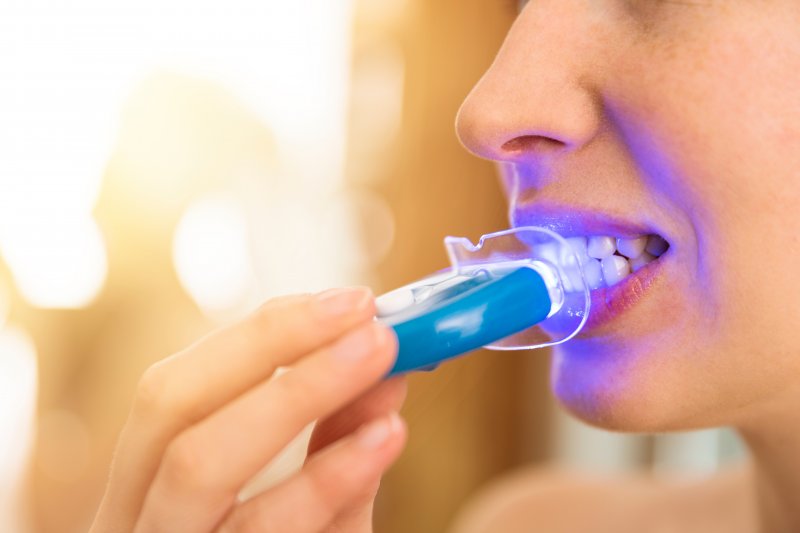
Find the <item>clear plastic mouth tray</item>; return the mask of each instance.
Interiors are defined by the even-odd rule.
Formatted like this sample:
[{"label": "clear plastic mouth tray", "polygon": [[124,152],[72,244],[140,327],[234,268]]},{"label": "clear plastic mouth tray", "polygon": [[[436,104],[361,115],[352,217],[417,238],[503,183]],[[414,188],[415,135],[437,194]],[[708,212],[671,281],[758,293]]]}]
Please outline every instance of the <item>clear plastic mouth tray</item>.
[{"label": "clear plastic mouth tray", "polygon": [[390,375],[416,370],[433,368],[443,361],[481,347],[497,350],[533,349],[563,343],[578,333],[589,317],[590,295],[578,256],[561,236],[545,228],[522,227],[484,235],[475,246],[467,238],[447,237],[444,241],[452,268],[384,294],[377,299],[378,319],[394,328],[399,341],[399,354]]}]

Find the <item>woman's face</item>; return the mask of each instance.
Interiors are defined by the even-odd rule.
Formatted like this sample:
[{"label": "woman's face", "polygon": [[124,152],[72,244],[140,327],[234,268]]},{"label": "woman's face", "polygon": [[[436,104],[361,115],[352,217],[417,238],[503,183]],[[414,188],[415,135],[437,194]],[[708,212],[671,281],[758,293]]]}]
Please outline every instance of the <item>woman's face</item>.
[{"label": "woman's face", "polygon": [[513,225],[548,225],[567,235],[630,237],[653,234],[666,238],[670,248],[657,260],[608,289],[593,292],[593,317],[580,336],[556,349],[552,374],[554,391],[567,408],[590,423],[619,430],[669,430],[721,424],[745,424],[800,392],[800,3],[795,0],[531,0],[519,15],[494,63],[466,100],[457,119],[461,141],[477,155],[500,162]]}]

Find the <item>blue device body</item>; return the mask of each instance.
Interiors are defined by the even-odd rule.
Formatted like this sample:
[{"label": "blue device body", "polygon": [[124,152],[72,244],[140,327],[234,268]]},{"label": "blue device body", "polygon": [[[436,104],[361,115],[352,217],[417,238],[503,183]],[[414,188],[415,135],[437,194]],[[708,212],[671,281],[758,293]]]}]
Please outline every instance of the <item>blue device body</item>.
[{"label": "blue device body", "polygon": [[399,340],[399,353],[389,376],[432,367],[443,361],[479,348],[529,328],[546,319],[551,311],[551,301],[547,286],[541,275],[533,268],[521,267],[507,273],[468,279],[444,290],[429,301],[401,314],[398,320],[387,317]]}]

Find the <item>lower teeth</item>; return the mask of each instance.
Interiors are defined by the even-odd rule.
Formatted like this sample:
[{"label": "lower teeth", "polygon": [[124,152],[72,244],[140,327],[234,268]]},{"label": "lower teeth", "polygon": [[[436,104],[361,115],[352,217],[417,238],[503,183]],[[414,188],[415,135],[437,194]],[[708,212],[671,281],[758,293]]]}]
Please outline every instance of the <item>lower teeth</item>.
[{"label": "lower teeth", "polygon": [[[623,280],[633,272],[636,272],[651,262],[655,260],[669,248],[669,244],[662,238],[656,235],[631,239],[616,239],[617,245],[615,250],[611,250],[609,244],[610,237],[576,237],[567,239],[568,243],[575,252],[583,268],[584,279],[590,290],[613,286]],[[583,285],[577,271],[568,273],[565,285],[570,285],[567,290],[583,290]],[[635,257],[626,257],[624,253],[635,255]]]}]

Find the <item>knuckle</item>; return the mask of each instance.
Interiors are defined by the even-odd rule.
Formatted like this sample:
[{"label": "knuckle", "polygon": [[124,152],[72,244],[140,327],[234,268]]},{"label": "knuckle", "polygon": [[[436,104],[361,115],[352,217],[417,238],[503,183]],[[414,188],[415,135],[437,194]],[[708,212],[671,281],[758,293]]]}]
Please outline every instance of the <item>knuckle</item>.
[{"label": "knuckle", "polygon": [[316,403],[314,399],[320,397],[320,392],[319,387],[315,386],[313,379],[304,372],[298,369],[294,369],[287,372],[274,380],[275,394],[282,405],[291,406],[293,412],[301,416],[311,410]]},{"label": "knuckle", "polygon": [[300,307],[309,301],[310,297],[307,295],[290,295],[272,298],[266,301],[257,308],[252,315],[256,323],[262,326],[272,327],[276,322],[278,317],[286,316],[285,314]]},{"label": "knuckle", "polygon": [[303,303],[308,297],[296,296],[287,296],[269,300],[256,309],[245,322],[246,327],[242,332],[244,337],[242,341],[252,345],[263,345],[267,339],[297,335],[297,341],[303,341],[308,335],[308,313],[300,311]]},{"label": "knuckle", "polygon": [[278,307],[282,307],[281,302],[274,299],[270,299],[258,306],[251,316],[252,321],[255,326],[267,327],[272,325]]},{"label": "knuckle", "polygon": [[181,435],[168,445],[162,464],[162,473],[164,482],[171,488],[180,487],[187,490],[193,491],[208,490],[214,488],[214,466],[207,460],[202,448],[198,446],[188,437]]},{"label": "knuckle", "polygon": [[138,383],[136,391],[135,405],[139,411],[144,413],[147,416],[158,416],[171,413],[175,410],[175,401],[171,392],[171,388],[167,374],[162,363],[156,363],[147,369],[141,377]]}]

